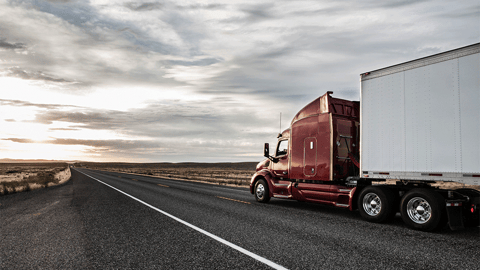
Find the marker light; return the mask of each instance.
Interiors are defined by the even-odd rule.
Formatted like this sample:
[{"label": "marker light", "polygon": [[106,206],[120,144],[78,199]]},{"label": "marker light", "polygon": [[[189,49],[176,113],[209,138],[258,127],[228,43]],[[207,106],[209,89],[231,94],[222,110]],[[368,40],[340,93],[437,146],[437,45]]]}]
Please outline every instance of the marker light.
[{"label": "marker light", "polygon": [[446,206],[449,207],[455,207],[462,206],[462,203],[461,202],[453,203],[448,202],[447,204],[446,202]]}]

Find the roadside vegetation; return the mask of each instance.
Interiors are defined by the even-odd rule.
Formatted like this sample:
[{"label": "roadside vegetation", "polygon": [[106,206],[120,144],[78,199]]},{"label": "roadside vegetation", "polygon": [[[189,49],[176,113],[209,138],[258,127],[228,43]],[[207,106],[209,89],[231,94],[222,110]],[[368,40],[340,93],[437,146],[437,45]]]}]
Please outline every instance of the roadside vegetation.
[{"label": "roadside vegetation", "polygon": [[92,169],[126,173],[140,174],[181,180],[198,181],[213,183],[223,185],[227,185],[248,186],[251,178],[254,173],[257,162],[225,163],[138,163],[87,163],[84,162],[75,164],[76,167],[82,167]]},{"label": "roadside vegetation", "polygon": [[68,164],[64,163],[0,163],[0,195],[5,195],[47,187],[59,184],[64,182],[70,178],[70,173]]}]

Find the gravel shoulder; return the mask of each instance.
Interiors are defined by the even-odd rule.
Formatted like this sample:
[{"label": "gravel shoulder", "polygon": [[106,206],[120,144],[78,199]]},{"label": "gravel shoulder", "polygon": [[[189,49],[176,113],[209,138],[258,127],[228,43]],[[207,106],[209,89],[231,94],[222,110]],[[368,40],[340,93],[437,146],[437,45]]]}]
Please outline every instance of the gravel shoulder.
[{"label": "gravel shoulder", "polygon": [[73,191],[73,183],[70,181],[64,184],[44,189],[40,189],[28,192],[18,193],[0,197],[0,225],[1,229],[0,262],[0,269],[63,269],[84,268],[88,267],[83,242],[83,230],[81,217],[72,206]]}]

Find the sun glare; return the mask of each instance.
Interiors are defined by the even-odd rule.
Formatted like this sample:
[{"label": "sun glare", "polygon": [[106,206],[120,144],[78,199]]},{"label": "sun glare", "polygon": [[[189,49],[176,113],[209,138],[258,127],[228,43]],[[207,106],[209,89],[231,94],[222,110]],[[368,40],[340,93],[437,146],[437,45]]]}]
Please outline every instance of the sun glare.
[{"label": "sun glare", "polygon": [[37,81],[29,81],[17,78],[5,77],[0,77],[0,83],[3,89],[10,90],[2,92],[1,98],[7,100],[15,100],[27,102],[35,104],[48,104],[79,107],[106,110],[111,110],[126,111],[130,109],[134,109],[143,108],[153,101],[175,100],[186,101],[191,101],[206,100],[206,96],[195,94],[193,89],[186,87],[177,87],[173,89],[153,87],[125,86],[121,86],[97,88],[91,88],[85,91],[71,91],[55,89],[46,84],[41,84]]},{"label": "sun glare", "polygon": [[63,160],[67,160],[80,159],[84,157],[84,153],[87,149],[87,146],[71,145],[57,145],[37,143],[19,143],[7,141],[0,141],[0,149],[9,149],[8,156],[2,156],[1,158],[7,157],[13,159],[40,159]]}]

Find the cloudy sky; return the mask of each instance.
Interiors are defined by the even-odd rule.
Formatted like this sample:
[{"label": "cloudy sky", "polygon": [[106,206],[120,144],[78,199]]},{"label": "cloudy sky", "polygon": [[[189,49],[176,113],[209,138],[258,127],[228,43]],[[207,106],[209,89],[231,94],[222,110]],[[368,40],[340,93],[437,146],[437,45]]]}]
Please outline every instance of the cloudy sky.
[{"label": "cloudy sky", "polygon": [[76,159],[93,161],[170,162],[192,161],[205,162],[260,161],[264,142],[274,142],[279,129],[279,114],[282,113],[282,129],[286,128],[294,114],[310,101],[328,91],[333,91],[335,97],[359,100],[359,74],[365,72],[480,42],[480,4],[478,0],[464,1],[425,1],[403,0],[381,1],[264,1],[260,0],[200,1],[27,0],[21,1],[0,0],[0,158],[31,159]]}]

